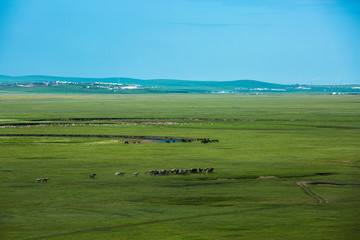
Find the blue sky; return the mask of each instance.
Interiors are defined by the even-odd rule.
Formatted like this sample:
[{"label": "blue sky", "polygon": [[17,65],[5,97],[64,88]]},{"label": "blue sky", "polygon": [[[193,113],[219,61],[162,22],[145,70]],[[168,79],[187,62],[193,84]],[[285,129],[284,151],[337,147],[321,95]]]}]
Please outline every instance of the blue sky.
[{"label": "blue sky", "polygon": [[278,83],[333,84],[360,83],[360,1],[354,0],[111,0],[0,0],[0,74],[13,76],[32,75],[72,76],[77,77],[127,77],[147,79],[161,78],[193,80],[229,80],[250,79]]}]

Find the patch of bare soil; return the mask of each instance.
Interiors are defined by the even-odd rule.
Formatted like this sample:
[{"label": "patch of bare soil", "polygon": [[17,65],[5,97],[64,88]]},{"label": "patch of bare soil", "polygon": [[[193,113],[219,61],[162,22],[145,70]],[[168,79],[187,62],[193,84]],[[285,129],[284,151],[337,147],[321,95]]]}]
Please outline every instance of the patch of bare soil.
[{"label": "patch of bare soil", "polygon": [[[0,128],[23,128],[44,127],[81,127],[88,126],[86,127],[108,126],[127,126],[148,125],[157,125],[161,126],[178,125],[195,125],[195,123],[184,123],[165,121],[119,121],[121,122],[111,123],[26,123],[4,124],[0,124]],[[197,123],[196,125],[201,125],[201,123]]]},{"label": "patch of bare soil", "polygon": [[279,178],[276,176],[261,176],[257,177],[257,179],[270,179]]},{"label": "patch of bare soil", "polygon": [[340,161],[338,162],[349,163],[356,163],[359,161],[355,160],[342,160],[344,161]]},{"label": "patch of bare soil", "polygon": [[140,140],[140,143],[145,143],[143,144],[150,143],[159,143],[161,142],[150,140]]}]

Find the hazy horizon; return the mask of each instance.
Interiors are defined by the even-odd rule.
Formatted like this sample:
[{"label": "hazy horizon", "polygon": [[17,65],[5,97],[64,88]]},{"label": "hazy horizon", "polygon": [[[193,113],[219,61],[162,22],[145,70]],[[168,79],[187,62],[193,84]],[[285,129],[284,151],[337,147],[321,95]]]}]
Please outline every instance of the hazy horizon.
[{"label": "hazy horizon", "polygon": [[90,0],[71,1],[67,0],[2,0],[0,4],[0,75],[15,76],[43,75],[65,77],[98,78],[119,77],[141,79],[164,79],[206,81],[222,81],[251,80],[283,84],[360,84],[360,2],[355,0],[298,0],[294,1],[278,0],[178,0],[171,1],[161,0],[106,0],[102,1]]},{"label": "hazy horizon", "polygon": [[81,79],[95,79],[93,80],[100,79],[130,79],[142,81],[150,81],[163,80],[168,81],[166,80],[173,81],[182,81],[209,82],[226,82],[247,81],[251,81],[269,84],[291,85],[311,85],[316,86],[327,85],[332,86],[341,85],[345,86],[346,85],[360,85],[360,83],[353,83],[331,84],[326,84],[308,83],[310,84],[304,83],[277,83],[264,81],[253,79],[244,79],[222,80],[198,80],[184,79],[166,78],[168,79],[162,78],[143,78],[121,77],[112,76],[108,77],[83,77],[61,76],[39,75],[31,75],[17,76],[1,75],[0,73],[0,77],[20,78],[24,77],[25,78],[32,77],[34,78],[39,77],[60,78]]}]

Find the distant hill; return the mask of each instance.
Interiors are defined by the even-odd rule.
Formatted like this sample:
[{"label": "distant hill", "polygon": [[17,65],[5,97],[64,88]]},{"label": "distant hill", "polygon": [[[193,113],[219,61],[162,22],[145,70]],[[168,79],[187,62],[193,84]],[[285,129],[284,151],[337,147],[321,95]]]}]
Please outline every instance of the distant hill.
[{"label": "distant hill", "polygon": [[230,90],[238,88],[244,88],[248,89],[259,88],[284,88],[289,87],[289,85],[275,84],[252,80],[221,81],[200,81],[184,80],[162,79],[154,79],[146,80],[130,78],[117,78],[113,77],[107,78],[78,78],[70,77],[38,76],[34,75],[30,76],[12,77],[8,76],[0,75],[0,82],[20,83],[25,82],[33,82],[56,81],[76,82],[89,83],[97,82],[110,83],[137,84],[146,87],[151,87],[171,89],[189,89],[216,90]]},{"label": "distant hill", "polygon": [[[187,93],[248,93],[252,94],[275,93],[285,93],[322,94],[332,95],[345,94],[360,94],[360,85],[311,85],[286,85],[250,80],[220,81],[199,81],[185,80],[163,79],[154,79],[144,80],[140,79],[115,77],[103,78],[86,78],[64,77],[44,76],[38,75],[13,77],[9,76],[0,75],[0,92],[7,92],[44,93],[93,93],[104,94],[108,93],[119,94],[140,94]],[[119,87],[121,83],[125,86]]]}]

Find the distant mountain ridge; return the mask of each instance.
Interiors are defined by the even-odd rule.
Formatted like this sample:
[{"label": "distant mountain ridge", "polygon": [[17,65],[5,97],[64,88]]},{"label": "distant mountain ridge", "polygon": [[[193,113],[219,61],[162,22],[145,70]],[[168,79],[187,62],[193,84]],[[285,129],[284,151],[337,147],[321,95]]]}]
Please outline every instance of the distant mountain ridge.
[{"label": "distant mountain ridge", "polygon": [[172,89],[193,89],[216,90],[227,90],[240,88],[244,88],[248,89],[253,88],[284,88],[289,87],[292,85],[287,85],[263,82],[259,81],[251,80],[244,80],[222,81],[202,81],[186,80],[164,79],[149,79],[145,80],[141,79],[119,77],[97,78],[66,77],[46,76],[41,75],[19,76],[15,77],[11,76],[0,75],[0,82],[12,82],[10,83],[33,82],[55,81],[74,82],[91,83],[95,82],[110,83],[135,84],[147,87],[165,88]]}]

